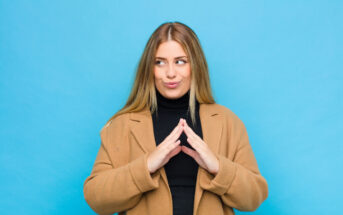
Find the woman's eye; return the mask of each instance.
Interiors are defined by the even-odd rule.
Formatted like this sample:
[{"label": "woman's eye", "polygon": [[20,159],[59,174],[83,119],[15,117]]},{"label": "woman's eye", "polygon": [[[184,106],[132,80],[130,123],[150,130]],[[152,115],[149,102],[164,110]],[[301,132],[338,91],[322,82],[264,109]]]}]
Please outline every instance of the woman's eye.
[{"label": "woman's eye", "polygon": [[165,63],[162,61],[158,60],[154,62],[156,63],[154,64],[159,65],[163,65]]},{"label": "woman's eye", "polygon": [[183,64],[188,63],[184,60],[177,60],[176,63],[179,64]]}]

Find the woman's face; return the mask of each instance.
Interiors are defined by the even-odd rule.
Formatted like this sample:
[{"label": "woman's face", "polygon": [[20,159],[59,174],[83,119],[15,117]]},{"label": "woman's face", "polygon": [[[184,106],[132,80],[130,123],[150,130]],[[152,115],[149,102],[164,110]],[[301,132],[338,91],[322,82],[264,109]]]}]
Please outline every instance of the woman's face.
[{"label": "woman's face", "polygon": [[176,99],[181,97],[190,89],[191,79],[191,71],[190,64],[188,58],[181,45],[175,41],[171,40],[160,44],[157,50],[155,58],[154,73],[155,85],[158,91],[166,98],[172,99]]}]

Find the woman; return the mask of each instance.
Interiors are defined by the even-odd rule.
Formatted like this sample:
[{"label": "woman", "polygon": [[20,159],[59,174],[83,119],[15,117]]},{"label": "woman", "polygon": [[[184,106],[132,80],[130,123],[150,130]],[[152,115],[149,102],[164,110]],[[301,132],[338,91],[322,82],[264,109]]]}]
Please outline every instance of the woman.
[{"label": "woman", "polygon": [[192,214],[204,215],[213,214],[234,214],[233,208],[245,211],[253,211],[267,198],[268,190],[266,180],[261,176],[243,123],[234,113],[224,106],[216,104],[212,96],[206,60],[196,34],[187,26],[178,22],[172,22],[160,25],[151,36],[146,46],[138,67],[134,84],[126,105],[111,118],[101,131],[101,145],[91,175],[84,181],[84,195],[87,202],[94,211],[100,214],[112,214],[116,212],[123,214],[171,215]]}]

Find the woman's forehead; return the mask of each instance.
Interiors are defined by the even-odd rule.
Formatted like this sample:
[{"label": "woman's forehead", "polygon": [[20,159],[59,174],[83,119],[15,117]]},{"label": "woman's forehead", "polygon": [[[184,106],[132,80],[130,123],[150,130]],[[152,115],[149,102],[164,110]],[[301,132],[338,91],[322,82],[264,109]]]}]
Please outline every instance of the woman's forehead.
[{"label": "woman's forehead", "polygon": [[185,51],[181,45],[177,42],[172,40],[168,41],[167,41],[160,44],[156,52],[156,57],[163,59],[168,58],[174,58],[187,57],[187,55]]}]

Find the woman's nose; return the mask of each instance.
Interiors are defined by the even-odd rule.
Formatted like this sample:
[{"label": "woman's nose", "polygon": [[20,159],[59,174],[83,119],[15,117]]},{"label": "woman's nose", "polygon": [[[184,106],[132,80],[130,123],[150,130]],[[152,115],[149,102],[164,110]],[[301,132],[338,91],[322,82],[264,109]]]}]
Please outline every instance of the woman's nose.
[{"label": "woman's nose", "polygon": [[176,76],[176,72],[174,66],[171,64],[169,64],[169,66],[167,70],[167,77],[170,78],[174,78]]}]

